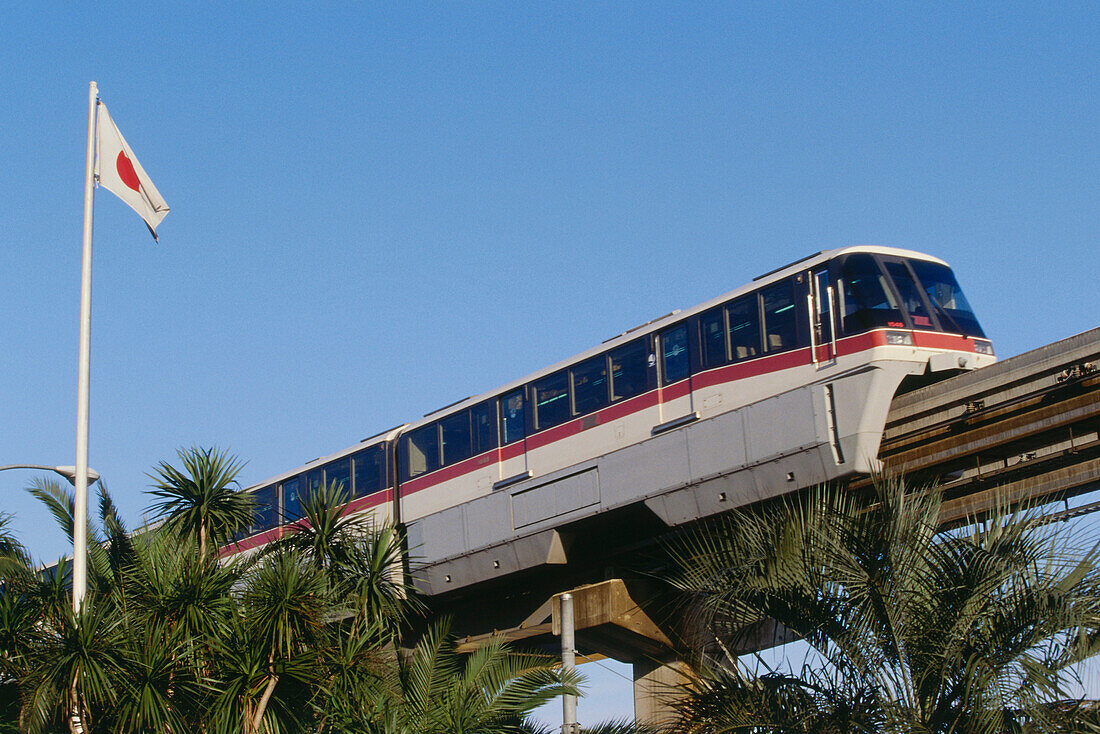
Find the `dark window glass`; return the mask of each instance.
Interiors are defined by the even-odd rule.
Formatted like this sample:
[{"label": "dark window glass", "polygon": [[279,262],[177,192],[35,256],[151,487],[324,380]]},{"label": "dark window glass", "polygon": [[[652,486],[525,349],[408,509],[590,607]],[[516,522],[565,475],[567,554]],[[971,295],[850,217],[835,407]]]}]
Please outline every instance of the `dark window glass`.
[{"label": "dark window glass", "polygon": [[702,342],[702,355],[705,368],[713,368],[723,364],[727,361],[726,346],[726,332],[723,313],[722,309],[716,309],[701,315],[700,320],[700,326]]},{"label": "dark window glass", "polygon": [[690,374],[690,365],[688,347],[687,326],[683,325],[661,334],[661,350],[663,362],[663,370],[664,384],[670,384],[687,378]]},{"label": "dark window glass", "polygon": [[257,490],[254,494],[256,506],[256,522],[252,529],[253,533],[269,530],[277,526],[278,522],[278,485],[270,485]]},{"label": "dark window glass", "polygon": [[352,491],[350,474],[351,468],[349,458],[344,458],[328,464],[325,468],[325,482],[330,485],[336,483],[345,492],[350,496]]},{"label": "dark window glass", "polygon": [[401,441],[402,466],[403,476],[407,479],[416,477],[439,468],[440,462],[437,424],[432,424],[413,431]]},{"label": "dark window glass", "polygon": [[319,490],[323,481],[323,471],[319,468],[308,473],[307,478],[308,491],[310,495],[315,495]]},{"label": "dark window glass", "polygon": [[297,477],[284,481],[282,485],[283,503],[283,517],[284,521],[293,521],[299,519],[301,514],[302,476]]},{"label": "dark window glass", "polygon": [[886,270],[890,275],[901,299],[902,308],[908,313],[915,329],[932,330],[935,326],[925,305],[922,297],[920,288],[913,279],[906,265],[899,262],[886,262]]},{"label": "dark window glass", "polygon": [[471,411],[471,415],[473,446],[473,453],[477,455],[497,447],[497,422],[495,412],[495,405],[493,400],[473,407]]},{"label": "dark window glass", "polygon": [[794,283],[790,280],[785,280],[761,291],[763,304],[765,333],[765,348],[767,352],[778,352],[797,347],[797,324],[794,294]]},{"label": "dark window glass", "polygon": [[612,400],[616,401],[636,396],[645,392],[647,386],[648,358],[649,351],[645,340],[637,340],[611,351],[609,355],[610,359],[612,382]]},{"label": "dark window glass", "polygon": [[355,495],[359,497],[365,496],[381,490],[384,485],[384,452],[382,446],[377,446],[354,455],[354,485]]},{"label": "dark window glass", "polygon": [[832,337],[831,326],[831,307],[828,289],[830,284],[828,270],[823,270],[815,273],[814,282],[817,313],[816,314],[817,342],[819,346],[830,341]]},{"label": "dark window glass", "polygon": [[500,402],[501,412],[501,423],[502,445],[506,445],[525,437],[525,421],[524,393],[521,389],[501,398]]},{"label": "dark window glass", "polygon": [[568,386],[568,374],[566,370],[549,376],[534,383],[534,394],[536,425],[535,430],[541,430],[562,423],[570,417],[570,406]]},{"label": "dark window glass", "polygon": [[609,400],[607,373],[607,359],[604,354],[581,363],[572,369],[572,376],[574,400],[574,414],[579,415],[586,414],[606,406]]},{"label": "dark window glass", "polygon": [[757,295],[753,294],[739,299],[728,305],[726,309],[728,315],[729,337],[732,359],[736,361],[757,357],[760,353],[761,345]]},{"label": "dark window glass", "polygon": [[967,336],[984,338],[985,334],[978,322],[967,300],[950,269],[940,264],[916,260],[909,261],[932,305],[936,310],[944,329]]},{"label": "dark window glass", "polygon": [[443,461],[443,465],[449,465],[467,458],[471,457],[471,438],[469,412],[463,411],[457,414],[445,418],[440,421]]},{"label": "dark window glass", "polygon": [[885,278],[871,256],[866,254],[859,254],[848,257],[844,262],[840,281],[838,310],[845,334],[854,334],[880,327],[905,328],[905,321],[891,290],[887,287]]}]

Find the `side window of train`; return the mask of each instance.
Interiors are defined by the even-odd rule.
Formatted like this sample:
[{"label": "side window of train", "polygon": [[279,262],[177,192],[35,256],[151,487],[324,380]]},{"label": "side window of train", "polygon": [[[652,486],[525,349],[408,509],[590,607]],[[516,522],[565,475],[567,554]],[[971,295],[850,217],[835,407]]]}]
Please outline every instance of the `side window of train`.
[{"label": "side window of train", "polygon": [[254,495],[256,504],[256,522],[250,532],[260,532],[274,528],[278,523],[278,484],[273,484],[257,490]]},{"label": "side window of train", "polygon": [[289,522],[299,519],[301,514],[301,506],[302,486],[303,480],[302,476],[298,476],[291,479],[285,480],[282,484],[283,505],[282,520],[285,522]]},{"label": "side window of train", "polygon": [[307,496],[315,496],[320,489],[323,482],[323,470],[319,468],[318,469],[311,471],[307,474],[307,483],[308,489],[306,493]]},{"label": "side window of train", "polygon": [[442,455],[443,465],[449,465],[471,457],[471,448],[470,412],[465,410],[445,418],[439,422],[440,428]]},{"label": "side window of train", "polygon": [[765,333],[764,347],[767,352],[777,352],[791,349],[797,346],[797,314],[795,309],[794,280],[788,279],[761,290],[763,306]]},{"label": "side window of train", "polygon": [[439,468],[440,464],[437,424],[433,424],[416,429],[401,440],[401,463],[403,479],[410,479]]},{"label": "side window of train", "polygon": [[500,416],[502,445],[506,445],[525,438],[525,409],[524,390],[521,388],[500,398]]},{"label": "side window of train", "polygon": [[354,477],[354,491],[356,496],[360,497],[368,495],[381,490],[385,486],[384,475],[384,451],[380,445],[361,452],[353,457]]},{"label": "side window of train", "polygon": [[574,402],[573,415],[582,415],[599,409],[606,406],[609,401],[607,359],[606,355],[601,354],[575,366],[571,369],[571,376]]},{"label": "side window of train", "polygon": [[473,454],[477,455],[497,447],[497,421],[494,401],[491,400],[471,408],[471,414],[473,449]]},{"label": "side window of train", "polygon": [[648,379],[648,360],[649,352],[645,339],[639,339],[611,351],[609,356],[611,375],[611,400],[616,401],[640,395],[646,391]]},{"label": "side window of train", "polygon": [[759,356],[761,348],[759,313],[757,294],[754,293],[736,300],[726,306],[731,354],[734,361],[749,359]]},{"label": "side window of train", "polygon": [[326,465],[325,470],[325,483],[329,485],[336,484],[346,495],[350,497],[352,491],[350,458],[343,458]]},{"label": "side window of train", "polygon": [[688,329],[686,323],[662,333],[660,337],[662,365],[663,384],[668,385],[687,378],[690,374],[690,363],[688,345]]},{"label": "side window of train", "polygon": [[702,344],[701,349],[704,370],[723,365],[728,361],[724,312],[722,308],[716,308],[701,315],[699,323]]},{"label": "side window of train", "polygon": [[543,378],[533,383],[533,401],[535,405],[535,430],[540,430],[557,425],[570,418],[569,381],[569,372],[564,370]]},{"label": "side window of train", "polygon": [[832,340],[832,305],[830,297],[830,283],[828,270],[824,269],[814,273],[812,284],[814,291],[816,339],[819,345]]}]

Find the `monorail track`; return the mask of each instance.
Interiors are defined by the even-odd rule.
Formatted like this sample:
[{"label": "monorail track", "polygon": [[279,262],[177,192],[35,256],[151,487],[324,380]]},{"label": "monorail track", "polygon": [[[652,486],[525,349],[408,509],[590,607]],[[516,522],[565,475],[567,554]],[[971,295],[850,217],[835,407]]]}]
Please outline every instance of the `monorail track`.
[{"label": "monorail track", "polygon": [[878,456],[888,470],[926,481],[939,481],[947,495],[942,518],[949,523],[983,511],[999,501],[1062,499],[1100,488],[1100,327],[983,368],[897,396],[892,403]]}]

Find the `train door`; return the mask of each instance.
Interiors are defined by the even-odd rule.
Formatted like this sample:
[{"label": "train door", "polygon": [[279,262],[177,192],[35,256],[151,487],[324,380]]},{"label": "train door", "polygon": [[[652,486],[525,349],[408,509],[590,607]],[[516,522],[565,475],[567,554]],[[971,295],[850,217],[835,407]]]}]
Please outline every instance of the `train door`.
[{"label": "train door", "polygon": [[690,414],[694,411],[691,378],[691,361],[689,343],[689,326],[687,321],[658,333],[657,353],[659,362],[660,398],[661,409],[660,418],[662,423],[675,420]]},{"label": "train door", "polygon": [[500,428],[500,476],[493,488],[501,488],[513,482],[522,480],[530,475],[527,459],[526,437],[527,429],[527,409],[526,390],[522,387],[500,397],[499,402]]},{"label": "train door", "polygon": [[815,351],[814,362],[818,364],[830,364],[836,360],[836,350],[834,304],[834,294],[829,275],[829,268],[825,267],[814,272],[810,282],[811,290],[811,330]]}]

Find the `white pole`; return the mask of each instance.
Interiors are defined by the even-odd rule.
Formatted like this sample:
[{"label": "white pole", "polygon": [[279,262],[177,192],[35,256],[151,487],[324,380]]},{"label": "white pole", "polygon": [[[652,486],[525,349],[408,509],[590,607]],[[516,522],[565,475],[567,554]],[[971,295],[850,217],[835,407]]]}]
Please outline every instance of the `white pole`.
[{"label": "white pole", "polygon": [[94,167],[97,88],[95,81],[89,83],[89,101],[84,196],[79,348],[78,365],[78,393],[75,479],[72,584],[72,604],[74,613],[80,610],[86,592],[88,451],[89,412],[91,275],[93,208],[94,185],[93,174]]},{"label": "white pole", "polygon": [[[575,627],[573,603],[573,597],[571,593],[563,593],[560,597],[561,637],[561,654],[563,671],[572,672],[575,668]],[[567,694],[562,696],[563,706],[563,717],[562,734],[574,734],[578,731],[577,720],[577,701],[576,696]]]}]

